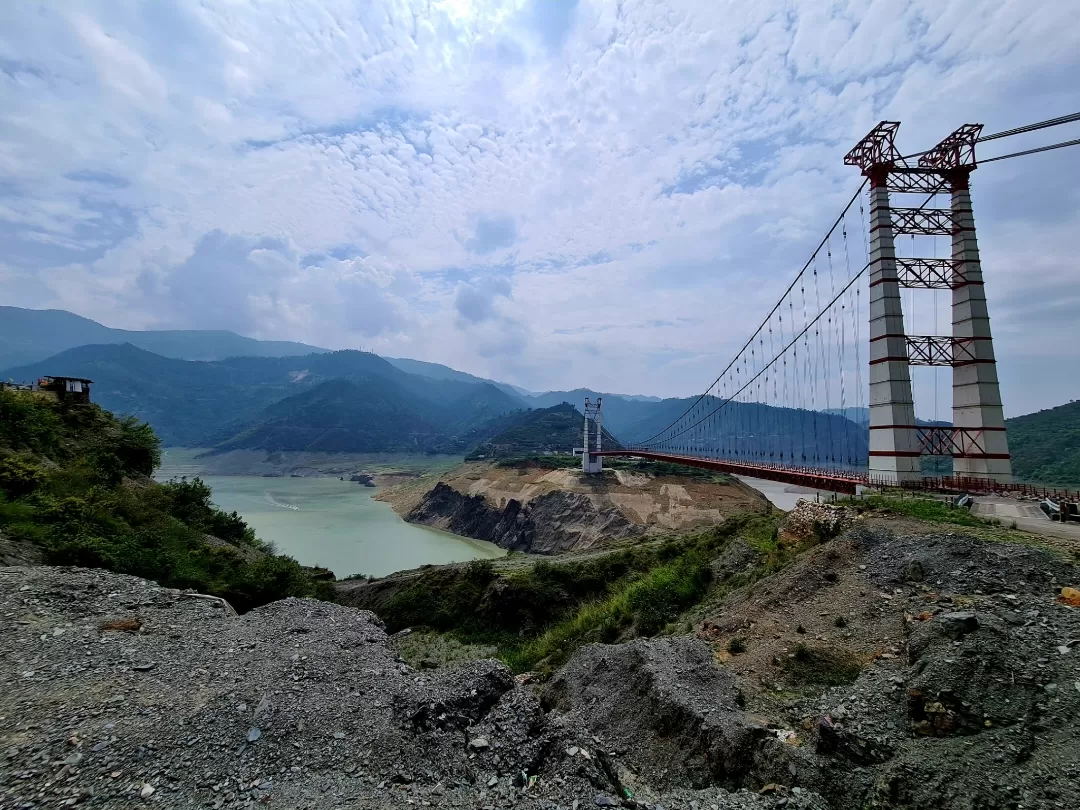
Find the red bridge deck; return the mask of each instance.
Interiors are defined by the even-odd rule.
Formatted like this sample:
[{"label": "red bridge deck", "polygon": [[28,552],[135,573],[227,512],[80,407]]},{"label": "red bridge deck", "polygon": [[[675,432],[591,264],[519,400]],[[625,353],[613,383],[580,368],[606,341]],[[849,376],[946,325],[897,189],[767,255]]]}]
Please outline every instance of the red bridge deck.
[{"label": "red bridge deck", "polygon": [[[857,486],[872,487],[896,487],[896,484],[873,478],[864,473],[855,471],[791,466],[763,463],[752,463],[678,455],[639,450],[606,450],[590,455],[636,457],[713,470],[724,473],[752,477],[845,494],[857,494]],[[1008,493],[1031,497],[1080,502],[1080,492],[1016,483],[1003,484],[990,479],[959,477],[929,477],[905,483],[901,487],[909,489],[955,493]]]},{"label": "red bridge deck", "polygon": [[846,494],[856,494],[856,487],[867,483],[866,476],[858,473],[806,467],[793,467],[770,464],[756,464],[633,450],[610,450],[589,454],[603,456],[633,456],[656,461],[660,461],[713,470],[729,474],[742,475]]}]

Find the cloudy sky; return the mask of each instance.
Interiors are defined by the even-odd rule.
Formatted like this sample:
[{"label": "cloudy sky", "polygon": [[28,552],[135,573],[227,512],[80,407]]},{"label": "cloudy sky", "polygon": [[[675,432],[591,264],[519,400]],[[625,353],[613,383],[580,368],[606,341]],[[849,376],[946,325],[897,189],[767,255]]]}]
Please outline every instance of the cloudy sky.
[{"label": "cloudy sky", "polygon": [[[228,328],[244,334],[432,360],[537,390],[580,386],[659,395],[686,395],[705,388],[796,272],[861,179],[841,158],[881,118],[901,120],[901,149],[924,149],[964,122],[985,123],[989,132],[1080,110],[1080,33],[1074,0],[799,0],[507,0],[190,0],[0,3],[0,302],[67,309],[119,328]],[[986,165],[974,175],[973,190],[1007,413],[1016,414],[1079,397],[1080,288],[1074,235],[1080,231],[1079,148]],[[1080,135],[1076,125],[980,146],[985,157]]]}]

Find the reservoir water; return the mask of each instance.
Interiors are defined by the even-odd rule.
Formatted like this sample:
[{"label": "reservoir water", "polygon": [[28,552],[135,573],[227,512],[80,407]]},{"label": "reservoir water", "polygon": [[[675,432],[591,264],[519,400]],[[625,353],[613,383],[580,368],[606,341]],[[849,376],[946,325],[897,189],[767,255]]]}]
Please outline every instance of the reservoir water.
[{"label": "reservoir water", "polygon": [[[279,553],[290,555],[304,565],[328,567],[340,578],[356,573],[380,576],[426,564],[439,564],[502,556],[506,552],[495,545],[404,522],[387,504],[373,499],[374,489],[334,478],[266,478],[258,476],[219,476],[205,475],[201,478],[212,488],[214,503],[227,512],[238,511],[262,540],[274,543]],[[166,481],[173,474],[166,466],[155,477]]]}]

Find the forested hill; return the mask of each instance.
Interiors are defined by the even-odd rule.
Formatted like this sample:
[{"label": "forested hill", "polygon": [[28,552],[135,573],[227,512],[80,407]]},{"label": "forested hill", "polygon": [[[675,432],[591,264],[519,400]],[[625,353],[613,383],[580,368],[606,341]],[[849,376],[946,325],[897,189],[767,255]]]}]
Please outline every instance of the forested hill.
[{"label": "forested hill", "polygon": [[[522,412],[505,417],[499,430],[478,444],[471,456],[508,456],[540,454],[552,452],[568,452],[583,445],[584,415],[568,402],[553,407]],[[622,447],[613,436],[604,430],[602,445],[608,449],[618,449]]]},{"label": "forested hill", "polygon": [[213,445],[219,450],[260,449],[271,451],[308,450],[330,452],[464,452],[472,444],[467,432],[472,428],[479,430],[514,406],[501,391],[489,385],[475,386],[460,399],[440,404],[418,399],[395,382],[375,377],[355,379],[333,379],[270,405],[226,439]]},{"label": "forested hill", "polygon": [[1080,401],[1074,401],[1054,408],[1006,420],[1014,476],[1019,480],[1080,489]]},{"label": "forested hill", "polygon": [[160,461],[159,442],[149,427],[132,418],[120,419],[96,405],[66,405],[0,389],[0,565],[54,564],[100,568],[151,579],[167,587],[190,588],[224,597],[240,611],[284,597],[326,595],[326,587],[292,559],[273,554],[236,513],[226,514],[212,506],[210,490],[199,479],[156,484],[148,477]]},{"label": "forested hill", "polygon": [[[290,447],[300,435],[315,436],[316,401],[321,398],[327,429],[339,426],[343,413],[329,414],[330,389],[311,399],[300,399],[269,412],[268,407],[306,393],[332,380],[353,380],[355,400],[349,407],[353,419],[369,421],[365,428],[374,438],[396,436],[401,440],[391,447],[378,438],[378,449],[427,450],[454,447],[453,437],[496,415],[523,408],[522,401],[490,384],[436,379],[406,373],[374,354],[355,351],[330,352],[297,357],[236,357],[210,363],[169,359],[127,344],[81,346],[41,362],[3,372],[0,376],[24,382],[45,375],[72,375],[93,379],[92,399],[114,412],[132,414],[150,423],[168,446],[243,446],[238,435],[275,421],[282,429],[289,418],[308,419],[309,427],[294,432]],[[395,414],[412,413],[431,428],[399,432]],[[319,439],[319,449],[334,450],[331,435]],[[333,390],[340,404],[346,404],[342,387]],[[289,431],[277,430],[279,438]],[[351,442],[361,434],[353,432]]]}]

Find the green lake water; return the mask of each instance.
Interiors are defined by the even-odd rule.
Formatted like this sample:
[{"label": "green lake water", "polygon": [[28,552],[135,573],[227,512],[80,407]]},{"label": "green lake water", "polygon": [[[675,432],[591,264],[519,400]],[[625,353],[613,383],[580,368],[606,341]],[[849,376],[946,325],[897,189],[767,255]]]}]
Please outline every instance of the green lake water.
[{"label": "green lake water", "polygon": [[[374,489],[334,478],[267,478],[256,476],[205,476],[201,478],[212,488],[214,503],[224,510],[241,514],[260,538],[276,545],[278,552],[292,556],[302,564],[328,567],[340,578],[356,573],[379,576],[425,564],[439,564],[502,556],[506,552],[495,545],[408,523],[401,519],[387,504],[373,499]],[[171,477],[172,472],[166,467],[158,472],[159,481]]]}]

